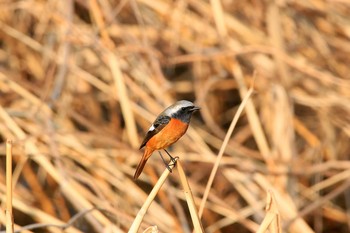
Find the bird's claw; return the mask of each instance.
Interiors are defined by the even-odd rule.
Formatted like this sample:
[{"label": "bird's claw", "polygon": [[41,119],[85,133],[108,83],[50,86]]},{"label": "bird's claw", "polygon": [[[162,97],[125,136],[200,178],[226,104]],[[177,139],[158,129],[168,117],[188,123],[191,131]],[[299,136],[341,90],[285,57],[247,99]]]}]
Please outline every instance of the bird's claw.
[{"label": "bird's claw", "polygon": [[166,167],[169,171],[171,174],[172,172],[172,167],[175,167],[176,165],[176,163],[179,158],[178,156],[174,157],[172,157],[168,151],[164,149],[164,150],[168,155],[170,158],[171,163],[169,162],[168,164],[165,160],[162,155],[160,151],[158,151]]},{"label": "bird's claw", "polygon": [[176,166],[177,161],[179,158],[177,155],[176,157],[172,157],[171,160],[172,163],[167,164],[166,167],[169,171],[171,174],[172,172],[172,168]]}]

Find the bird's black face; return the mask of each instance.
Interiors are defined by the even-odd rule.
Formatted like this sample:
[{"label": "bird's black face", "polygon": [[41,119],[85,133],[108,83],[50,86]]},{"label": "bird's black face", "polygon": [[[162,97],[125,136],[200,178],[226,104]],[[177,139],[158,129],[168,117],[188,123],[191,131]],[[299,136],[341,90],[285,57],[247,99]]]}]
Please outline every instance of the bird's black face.
[{"label": "bird's black face", "polygon": [[200,108],[193,105],[192,106],[188,106],[182,107],[176,112],[172,114],[172,117],[178,119],[180,119],[182,122],[189,123],[192,115],[195,111],[199,110]]}]

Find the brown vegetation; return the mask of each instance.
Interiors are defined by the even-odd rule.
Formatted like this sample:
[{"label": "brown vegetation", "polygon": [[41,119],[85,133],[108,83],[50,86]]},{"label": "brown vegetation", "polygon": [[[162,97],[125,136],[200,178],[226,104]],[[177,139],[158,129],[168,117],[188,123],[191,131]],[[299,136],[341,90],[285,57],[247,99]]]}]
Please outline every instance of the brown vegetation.
[{"label": "brown vegetation", "polygon": [[[344,233],[350,231],[350,39],[350,2],[343,0],[268,1],[140,0],[136,1],[92,0],[2,0],[0,4],[0,146],[1,155],[0,192],[1,204],[6,202],[5,154],[6,138],[13,141],[13,192],[12,201],[15,230],[26,226],[29,232],[76,232],[127,232],[143,203],[165,168],[157,153],[152,156],[139,180],[134,182],[132,175],[142,153],[137,149],[142,138],[157,114],[165,107],[180,99],[195,101],[203,109],[194,115],[189,131],[179,142],[170,149],[172,154],[179,157],[190,185],[196,206],[200,213],[204,232],[265,232],[270,225],[270,232],[310,233],[333,232]],[[177,170],[175,167],[145,215],[141,229],[156,225],[160,232],[192,232],[193,225]],[[251,86],[254,90],[231,135],[227,133],[237,109]],[[219,166],[213,175],[212,186],[208,181],[215,163]],[[2,226],[6,223],[4,204],[0,214]],[[200,205],[208,187],[207,201]]]}]

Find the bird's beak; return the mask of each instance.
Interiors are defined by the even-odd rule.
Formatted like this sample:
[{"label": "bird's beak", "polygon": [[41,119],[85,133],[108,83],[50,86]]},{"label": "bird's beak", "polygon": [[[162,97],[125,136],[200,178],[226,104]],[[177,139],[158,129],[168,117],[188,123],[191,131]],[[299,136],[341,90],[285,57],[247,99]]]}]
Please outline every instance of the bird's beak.
[{"label": "bird's beak", "polygon": [[194,106],[191,110],[191,112],[194,112],[200,110],[200,107]]}]

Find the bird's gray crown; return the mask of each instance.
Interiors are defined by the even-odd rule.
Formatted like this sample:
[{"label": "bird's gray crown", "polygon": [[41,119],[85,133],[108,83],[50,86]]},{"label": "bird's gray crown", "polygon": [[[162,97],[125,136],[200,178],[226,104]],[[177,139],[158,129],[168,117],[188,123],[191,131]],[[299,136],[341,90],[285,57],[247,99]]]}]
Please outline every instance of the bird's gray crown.
[{"label": "bird's gray crown", "polygon": [[174,104],[170,106],[166,109],[164,111],[164,115],[170,116],[174,116],[173,115],[178,113],[181,108],[192,107],[194,107],[194,104],[192,102],[185,100],[181,100],[179,101]]}]

